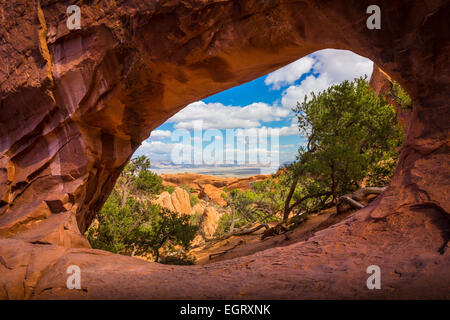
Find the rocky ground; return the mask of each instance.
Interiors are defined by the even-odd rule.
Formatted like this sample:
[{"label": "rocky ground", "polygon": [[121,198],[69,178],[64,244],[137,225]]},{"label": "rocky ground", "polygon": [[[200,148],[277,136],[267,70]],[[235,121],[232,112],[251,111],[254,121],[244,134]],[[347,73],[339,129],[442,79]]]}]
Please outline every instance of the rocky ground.
[{"label": "rocky ground", "polygon": [[163,181],[163,186],[179,186],[177,187],[185,186],[192,190],[194,194],[197,194],[200,199],[206,201],[213,201],[216,205],[225,206],[226,204],[221,195],[224,188],[230,189],[239,189],[244,190],[249,189],[252,182],[260,181],[268,178],[270,175],[258,175],[247,177],[226,177],[228,178],[185,172],[187,173],[169,174],[164,174],[160,175]]},{"label": "rocky ground", "polygon": [[[306,221],[296,228],[283,234],[261,239],[265,229],[260,229],[253,233],[246,235],[238,235],[223,239],[218,238],[215,234],[220,218],[228,209],[221,195],[224,188],[245,190],[250,188],[253,182],[267,179],[269,175],[260,175],[241,178],[224,178],[187,172],[176,174],[162,174],[163,185],[174,187],[174,191],[170,194],[166,191],[160,194],[153,202],[180,214],[201,215],[198,234],[192,242],[191,249],[187,252],[189,257],[194,258],[196,264],[201,265],[250,255],[256,252],[275,247],[289,245],[301,241],[305,241],[315,233],[338,223],[352,214],[355,210],[348,210],[338,215],[335,207],[310,215]],[[191,207],[189,193],[186,189],[196,195],[200,195],[200,202]],[[273,227],[278,223],[272,222],[268,226]],[[370,197],[371,202],[374,197]]]},{"label": "rocky ground", "polygon": [[[179,174],[164,174],[160,175],[164,186],[170,186],[175,188],[172,193],[165,191],[160,194],[153,202],[163,207],[178,213],[192,215],[196,214],[200,216],[200,221],[198,234],[191,244],[197,249],[189,252],[189,256],[196,258],[198,264],[204,263],[203,260],[199,260],[201,255],[208,251],[212,254],[217,252],[210,248],[210,242],[205,241],[214,237],[221,215],[225,213],[228,209],[222,195],[224,188],[244,190],[250,188],[252,182],[264,180],[270,176],[264,175],[260,175],[241,178],[225,178],[208,175],[189,173],[181,173]],[[190,195],[194,195],[199,197],[199,202],[192,206],[190,202]],[[197,254],[201,248],[205,249],[201,254]]]},{"label": "rocky ground", "polygon": [[[335,208],[331,208],[323,211],[317,214],[310,215],[306,221],[300,226],[286,233],[262,239],[264,229],[261,229],[249,235],[233,236],[227,239],[223,240],[210,241],[190,250],[189,254],[196,258],[196,264],[201,265],[250,255],[256,252],[262,251],[271,248],[290,245],[297,242],[304,241],[311,237],[314,233],[329,227],[351,215],[354,211],[349,211],[337,217]],[[277,223],[269,223],[269,227],[273,227]]]},{"label": "rocky ground", "polygon": [[[58,1],[36,1],[14,0],[2,3],[0,12],[3,19],[0,31],[0,106],[0,298],[5,299],[169,299],[225,299],[238,298],[299,299],[450,298],[449,203],[450,183],[449,165],[450,81],[448,18],[450,14],[449,1],[382,1],[382,29],[367,29],[367,2],[342,0],[266,1],[189,0],[185,1],[115,1],[98,3],[82,2],[83,29],[68,30],[66,6]],[[370,205],[332,226],[316,233],[305,241],[257,252],[251,255],[200,266],[167,266],[91,249],[83,234],[110,193],[122,169],[143,140],[156,128],[189,103],[262,76],[315,51],[326,48],[346,49],[367,57],[396,80],[411,96],[413,103],[408,129],[395,174],[387,190]],[[70,290],[66,288],[67,266],[78,264],[83,271],[82,290]],[[374,263],[382,269],[382,290],[368,290],[366,268]]]}]

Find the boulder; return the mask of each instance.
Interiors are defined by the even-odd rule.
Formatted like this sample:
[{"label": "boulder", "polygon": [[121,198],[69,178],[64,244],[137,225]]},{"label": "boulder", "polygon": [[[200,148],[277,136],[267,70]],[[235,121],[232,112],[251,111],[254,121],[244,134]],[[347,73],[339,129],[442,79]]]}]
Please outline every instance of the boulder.
[{"label": "boulder", "polygon": [[214,186],[210,184],[206,184],[201,186],[201,190],[199,196],[200,199],[207,201],[212,201],[216,203],[218,205],[223,207],[226,206],[226,203],[222,196],[223,190]]},{"label": "boulder", "polygon": [[191,213],[191,209],[189,193],[184,189],[179,187],[176,187],[174,191],[171,195],[171,199],[175,212],[176,212],[189,215]]},{"label": "boulder", "polygon": [[217,228],[219,219],[220,219],[220,215],[214,207],[209,206],[207,207],[206,207],[203,213],[202,221],[200,225],[200,233],[207,238],[213,237]]},{"label": "boulder", "polygon": [[171,195],[166,191],[164,192],[162,192],[156,199],[152,201],[155,204],[157,204],[164,208],[165,208],[171,211],[176,211],[174,205],[173,206]]},{"label": "boulder", "polygon": [[203,213],[205,209],[205,205],[202,203],[198,203],[194,205],[191,210],[191,214],[203,214]]},{"label": "boulder", "polygon": [[183,214],[191,214],[191,209],[190,200],[188,192],[182,188],[176,187],[174,191],[170,195],[167,191],[163,192],[154,200],[152,202],[159,205],[164,208],[171,210],[171,211]]}]

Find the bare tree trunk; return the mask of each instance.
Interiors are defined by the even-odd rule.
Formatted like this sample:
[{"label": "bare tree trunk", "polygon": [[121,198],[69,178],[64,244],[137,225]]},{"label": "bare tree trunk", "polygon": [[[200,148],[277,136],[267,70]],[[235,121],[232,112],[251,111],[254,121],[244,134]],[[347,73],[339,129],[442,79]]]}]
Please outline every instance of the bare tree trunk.
[{"label": "bare tree trunk", "polygon": [[343,196],[339,198],[339,202],[346,202],[351,206],[357,209],[361,209],[364,208],[364,205],[353,199],[347,196]]},{"label": "bare tree trunk", "polygon": [[231,211],[232,209],[232,219],[229,232],[232,233],[234,231],[235,219],[235,210],[232,206]]},{"label": "bare tree trunk", "polygon": [[[329,196],[333,194],[329,192],[324,192],[322,193],[312,195],[308,195],[298,200],[288,208],[288,212],[290,213],[293,209],[295,207],[299,205],[304,201],[311,198],[317,198],[323,196]],[[286,219],[283,219],[283,222],[287,221],[287,217]]]},{"label": "bare tree trunk", "polygon": [[122,197],[121,204],[121,208],[124,208],[126,204],[127,200],[127,191],[125,187],[124,188],[122,191]]},{"label": "bare tree trunk", "polygon": [[332,203],[336,203],[337,201],[336,189],[335,174],[334,165],[332,162],[331,167],[331,175],[332,185],[331,189],[332,195]]},{"label": "bare tree trunk", "polygon": [[160,254],[159,253],[159,249],[162,248],[168,237],[167,236],[166,234],[162,239],[159,245],[159,246],[156,251],[156,255],[155,262],[158,262]]},{"label": "bare tree trunk", "polygon": [[365,207],[364,205],[359,202],[363,200],[369,195],[372,194],[380,194],[387,188],[385,187],[366,187],[368,188],[363,188],[359,189],[352,193],[342,196],[337,199],[336,210],[338,214],[342,212],[341,207],[342,203],[347,203],[351,207],[355,209],[361,209]]},{"label": "bare tree trunk", "polygon": [[283,221],[286,221],[288,218],[291,211],[290,202],[294,193],[299,180],[300,176],[296,176],[293,181],[291,185],[290,189],[285,202],[284,210]]}]

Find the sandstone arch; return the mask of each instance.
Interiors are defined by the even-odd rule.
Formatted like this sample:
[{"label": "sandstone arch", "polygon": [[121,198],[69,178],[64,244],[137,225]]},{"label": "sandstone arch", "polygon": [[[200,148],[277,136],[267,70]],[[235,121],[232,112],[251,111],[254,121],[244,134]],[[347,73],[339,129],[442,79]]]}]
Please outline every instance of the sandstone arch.
[{"label": "sandstone arch", "polygon": [[[0,278],[2,298],[99,297],[152,298],[253,298],[430,297],[449,298],[450,258],[445,246],[448,239],[449,181],[449,36],[447,19],[450,9],[448,1],[377,1],[382,9],[382,30],[368,30],[365,24],[367,4],[362,1],[281,1],[224,1],[214,0],[170,1],[115,1],[108,5],[94,0],[81,5],[82,30],[69,31],[65,24],[67,4],[50,0],[32,1],[15,0],[2,5],[0,93]],[[151,131],[188,103],[265,74],[309,53],[324,48],[350,49],[371,59],[406,88],[414,100],[413,116],[394,179],[382,198],[335,227],[317,234],[306,242],[204,267],[176,268],[141,262],[134,259],[92,250],[81,234],[106,198],[124,164]],[[85,291],[76,292],[65,289],[65,268],[70,264],[79,264],[85,274]],[[373,293],[365,289],[365,267],[376,263],[382,267],[386,289]],[[216,284],[213,289],[208,283],[212,278]]]}]

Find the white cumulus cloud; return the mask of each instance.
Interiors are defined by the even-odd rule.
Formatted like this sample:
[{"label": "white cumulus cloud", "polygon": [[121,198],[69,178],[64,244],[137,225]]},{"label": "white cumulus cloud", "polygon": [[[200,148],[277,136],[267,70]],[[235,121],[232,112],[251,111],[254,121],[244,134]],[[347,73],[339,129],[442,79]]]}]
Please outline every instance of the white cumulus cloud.
[{"label": "white cumulus cloud", "polygon": [[206,103],[202,101],[198,101],[190,104],[167,121],[174,123],[174,127],[178,129],[194,129],[194,121],[203,120],[203,129],[220,129],[243,128],[252,128],[261,126],[261,122],[279,121],[289,115],[289,110],[275,106],[260,102],[256,102],[243,107],[237,106],[227,106],[220,103]]},{"label": "white cumulus cloud", "polygon": [[155,130],[151,132],[150,139],[153,140],[162,140],[168,138],[170,138],[172,133],[170,130]]},{"label": "white cumulus cloud", "polygon": [[311,92],[317,93],[324,90],[330,86],[346,80],[352,80],[361,76],[367,75],[368,79],[370,78],[373,66],[373,62],[366,58],[358,55],[350,51],[345,50],[325,49],[316,52],[308,56],[315,60],[311,71],[316,75],[310,75],[303,80],[300,84],[291,86],[283,92],[281,102],[282,106],[289,109],[295,106],[297,101],[303,101],[305,95],[309,97]]},{"label": "white cumulus cloud", "polygon": [[266,77],[265,82],[266,85],[271,85],[271,89],[279,90],[281,86],[292,84],[297,80],[300,79],[302,75],[309,72],[313,66],[315,61],[312,57],[308,56],[296,61],[282,68],[271,73]]}]

